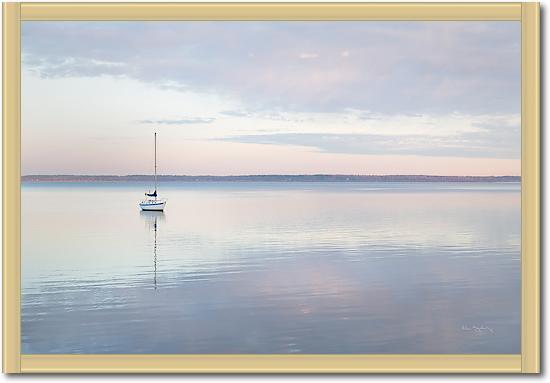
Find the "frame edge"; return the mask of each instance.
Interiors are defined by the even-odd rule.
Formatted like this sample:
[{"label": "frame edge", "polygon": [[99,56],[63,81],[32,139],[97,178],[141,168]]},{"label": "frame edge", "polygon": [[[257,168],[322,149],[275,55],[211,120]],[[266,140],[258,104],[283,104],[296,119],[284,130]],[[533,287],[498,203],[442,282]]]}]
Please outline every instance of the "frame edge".
[{"label": "frame edge", "polygon": [[[119,367],[110,370],[107,363],[104,368],[89,368],[89,358],[94,359],[92,363],[100,364],[101,356],[85,356],[78,358],[62,355],[57,356],[21,355],[20,336],[20,192],[20,113],[21,107],[20,94],[20,20],[40,20],[45,19],[28,17],[30,11],[35,11],[35,3],[3,3],[3,9],[3,161],[3,193],[4,223],[3,268],[3,335],[3,369],[4,373],[42,372],[161,372],[162,368],[151,368],[150,363],[140,366],[144,362],[134,356],[121,356],[115,361]],[[522,68],[522,276],[522,317],[521,336],[522,354],[496,359],[484,367],[474,368],[471,358],[465,368],[461,363],[450,368],[444,361],[438,369],[417,367],[399,368],[400,363],[394,364],[398,369],[392,370],[387,367],[365,367],[347,371],[352,373],[363,372],[511,372],[540,373],[539,317],[540,313],[539,245],[540,239],[539,192],[540,188],[539,173],[540,169],[539,130],[540,101],[539,96],[539,32],[539,3],[509,3],[515,7],[509,7],[503,20],[521,20]],[[226,372],[274,372],[270,369],[221,369],[217,371],[211,368],[175,367],[163,372],[201,372],[205,373]],[[288,372],[317,372],[306,368],[288,370]],[[164,365],[158,356],[147,356]],[[345,372],[328,368],[325,372]],[[61,15],[51,20],[62,20],[65,16]],[[521,9],[520,16],[516,15],[517,9]],[[64,368],[58,363],[66,363]],[[205,364],[196,362],[199,366]]]},{"label": "frame edge", "polygon": [[21,220],[20,213],[20,95],[20,3],[3,3],[3,79],[3,190],[3,320],[3,373],[21,373],[21,358],[20,337],[21,332],[20,315],[20,224]]},{"label": "frame edge", "polygon": [[298,2],[290,3],[273,2],[259,3],[195,3],[81,3],[36,3],[30,2],[21,4],[21,16],[24,21],[39,20],[339,20],[343,19],[352,20],[521,20],[521,2],[490,3],[437,3],[382,3],[378,2],[364,3],[302,3]]},{"label": "frame edge", "polygon": [[387,355],[274,355],[268,354],[260,355],[126,355],[22,355],[21,370],[25,373],[199,373],[203,374],[244,373],[286,373],[299,374],[327,373],[331,374],[386,373],[521,373],[521,355],[478,355],[474,354],[454,355],[425,355],[421,354],[401,355],[397,354]]},{"label": "frame edge", "polygon": [[521,172],[522,183],[521,187],[522,223],[521,241],[522,255],[521,283],[522,287],[521,345],[522,353],[522,373],[540,373],[540,367],[540,84],[540,3],[522,3],[521,32],[521,101],[521,125],[522,129]]}]

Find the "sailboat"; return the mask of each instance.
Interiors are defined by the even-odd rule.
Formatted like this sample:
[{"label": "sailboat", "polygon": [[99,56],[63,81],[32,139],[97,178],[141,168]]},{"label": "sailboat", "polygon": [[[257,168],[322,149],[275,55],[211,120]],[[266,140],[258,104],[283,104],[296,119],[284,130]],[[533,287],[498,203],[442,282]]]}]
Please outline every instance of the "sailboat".
[{"label": "sailboat", "polygon": [[154,193],[146,192],[145,195],[146,199],[139,203],[140,208],[144,211],[163,211],[166,204],[166,199],[158,198],[157,189],[157,134],[155,131],[154,136]]}]

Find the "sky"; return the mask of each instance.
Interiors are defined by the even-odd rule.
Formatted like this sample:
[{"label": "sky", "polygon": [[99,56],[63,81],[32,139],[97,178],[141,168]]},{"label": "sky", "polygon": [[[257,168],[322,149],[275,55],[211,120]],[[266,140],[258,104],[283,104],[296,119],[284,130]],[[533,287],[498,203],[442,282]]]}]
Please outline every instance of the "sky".
[{"label": "sky", "polygon": [[74,174],[105,175],[150,174],[153,169],[153,133],[157,131],[159,174],[214,175],[273,174],[420,174],[443,175],[520,175],[520,22],[491,21],[481,22],[434,21],[414,22],[367,21],[291,22],[191,21],[183,22],[27,22],[22,22],[22,174]]}]

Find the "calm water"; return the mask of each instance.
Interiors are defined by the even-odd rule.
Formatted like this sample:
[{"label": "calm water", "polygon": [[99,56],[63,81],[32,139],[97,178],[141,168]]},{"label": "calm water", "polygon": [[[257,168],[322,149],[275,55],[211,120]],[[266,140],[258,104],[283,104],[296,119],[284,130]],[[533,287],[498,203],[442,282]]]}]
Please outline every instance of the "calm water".
[{"label": "calm water", "polygon": [[59,183],[23,184],[22,192],[22,352],[28,353],[520,353],[520,184],[386,183],[161,183],[161,194],[168,199],[166,213],[140,213],[137,203],[149,186],[137,183]]}]

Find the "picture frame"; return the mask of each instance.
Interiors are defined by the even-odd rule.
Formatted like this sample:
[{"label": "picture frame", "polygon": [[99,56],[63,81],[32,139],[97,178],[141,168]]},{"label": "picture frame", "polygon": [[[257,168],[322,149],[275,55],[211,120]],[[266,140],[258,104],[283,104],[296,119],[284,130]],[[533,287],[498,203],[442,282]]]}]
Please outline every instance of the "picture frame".
[{"label": "picture frame", "polygon": [[[3,298],[3,372],[10,373],[540,373],[540,368],[540,71],[539,3],[267,3],[30,3],[3,3]],[[165,355],[26,355],[21,353],[21,304],[20,300],[21,256],[21,133],[21,22],[40,20],[158,20],[394,20],[515,20],[521,22],[521,284],[521,355],[480,355],[466,354],[452,355],[396,354],[372,355]]]}]

